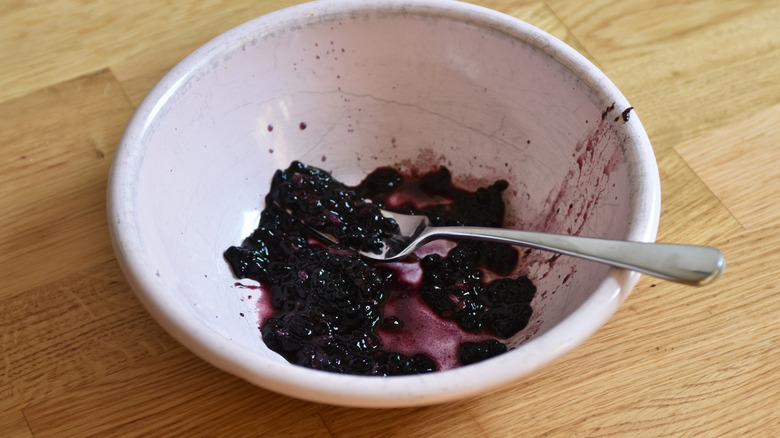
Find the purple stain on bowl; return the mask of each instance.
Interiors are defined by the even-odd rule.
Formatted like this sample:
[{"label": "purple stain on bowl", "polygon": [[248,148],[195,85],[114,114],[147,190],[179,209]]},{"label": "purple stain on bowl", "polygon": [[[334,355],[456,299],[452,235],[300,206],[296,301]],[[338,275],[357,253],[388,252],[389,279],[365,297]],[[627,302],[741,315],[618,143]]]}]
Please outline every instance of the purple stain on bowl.
[{"label": "purple stain on bowl", "polygon": [[308,125],[304,122],[300,122],[299,127],[300,130],[305,130],[307,126]]},{"label": "purple stain on bowl", "polygon": [[602,119],[605,119],[609,113],[610,112],[614,110],[615,106],[615,102],[614,102],[608,107],[607,107],[605,111],[601,114]]}]

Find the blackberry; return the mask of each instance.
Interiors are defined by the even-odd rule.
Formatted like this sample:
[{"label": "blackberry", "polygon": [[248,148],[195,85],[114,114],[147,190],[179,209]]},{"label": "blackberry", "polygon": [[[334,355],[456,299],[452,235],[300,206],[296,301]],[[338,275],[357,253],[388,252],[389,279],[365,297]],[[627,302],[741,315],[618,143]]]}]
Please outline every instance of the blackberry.
[{"label": "blackberry", "polygon": [[396,170],[388,167],[382,167],[375,170],[366,177],[359,185],[355,187],[355,192],[360,196],[366,198],[374,198],[381,194],[391,193],[399,189],[406,179]]},{"label": "blackberry", "polygon": [[536,290],[528,278],[524,276],[514,279],[505,278],[496,280],[486,285],[482,280],[482,272],[473,267],[481,254],[472,247],[457,245],[445,258],[435,254],[424,257],[420,263],[423,270],[423,283],[420,292],[425,301],[444,318],[454,320],[466,331],[476,333],[487,329],[500,338],[509,338],[524,328],[527,324],[531,315],[530,302]]},{"label": "blackberry", "polygon": [[394,317],[387,317],[382,320],[382,328],[389,331],[398,331],[402,329],[404,325],[403,321],[398,318],[393,316]]},{"label": "blackberry", "polygon": [[496,340],[490,340],[482,342],[474,343],[467,342],[460,345],[459,350],[459,360],[461,365],[467,365],[482,361],[489,358],[499,355],[507,351],[506,345]]},{"label": "blackberry", "polygon": [[420,263],[423,270],[423,280],[420,293],[424,300],[440,315],[444,318],[454,320],[465,330],[469,332],[478,332],[484,327],[482,322],[486,309],[480,304],[479,297],[484,287],[481,282],[482,274],[478,269],[474,269],[469,262],[470,258],[466,256],[467,252],[460,246],[456,246],[446,258],[435,254],[424,257]]},{"label": "blackberry", "polygon": [[379,374],[384,375],[400,375],[417,374],[437,371],[437,366],[433,359],[424,354],[418,354],[409,356],[398,353],[380,354],[377,362]]},{"label": "blackberry", "polygon": [[453,185],[450,171],[446,167],[442,167],[437,170],[426,174],[420,177],[419,180],[418,185],[421,191],[431,196],[453,197],[458,191]]},{"label": "blackberry", "polygon": [[[363,259],[351,248],[375,249],[387,235],[395,232],[397,225],[381,216],[377,207],[385,204],[391,196],[405,187],[445,202],[419,209],[412,204],[394,206],[396,210],[428,215],[435,225],[501,226],[504,210],[501,194],[508,184],[502,181],[470,193],[452,185],[450,173],[445,167],[411,181],[392,168],[379,168],[354,188],[335,180],[325,171],[294,161],[288,169],[276,171],[257,229],[238,246],[229,247],[223,254],[236,276],[257,280],[269,294],[273,312],[260,327],[262,339],[268,347],[294,364],[332,372],[372,375],[412,374],[436,371],[439,367],[435,359],[424,354],[407,355],[384,349],[377,330],[402,331],[405,322],[397,317],[383,315],[383,307],[394,291],[403,290],[410,294],[417,293],[442,318],[454,320],[467,332],[490,333],[501,339],[511,337],[523,328],[529,320],[535,288],[526,277],[501,279],[485,283],[483,269],[491,270],[502,277],[513,272],[518,260],[517,250],[512,246],[480,242],[461,242],[445,256],[429,255],[419,261],[423,272],[421,285],[410,288],[392,266]],[[460,363],[469,364],[506,351],[506,346],[496,340],[475,344],[465,343],[459,349]],[[327,231],[339,239],[339,245],[314,241],[305,227],[293,216],[302,218],[311,227]]]},{"label": "blackberry", "polygon": [[293,215],[312,228],[331,234],[343,245],[365,251],[380,252],[383,239],[392,235],[398,231],[398,225],[392,220],[384,217],[377,206],[358,195],[354,189],[337,181],[325,171],[294,161],[287,170],[276,172],[272,181],[271,189],[266,199],[266,205],[276,204],[291,211]]}]

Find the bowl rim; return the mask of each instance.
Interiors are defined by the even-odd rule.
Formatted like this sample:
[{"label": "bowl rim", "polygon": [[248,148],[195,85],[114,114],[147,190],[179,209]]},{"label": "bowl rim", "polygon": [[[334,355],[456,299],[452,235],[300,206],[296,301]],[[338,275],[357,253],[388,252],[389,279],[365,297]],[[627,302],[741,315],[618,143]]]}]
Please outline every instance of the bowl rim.
[{"label": "bowl rim", "polygon": [[[185,317],[176,304],[159,291],[153,275],[141,262],[144,252],[137,237],[142,233],[134,219],[132,184],[142,160],[144,139],[152,132],[155,118],[197,72],[224,55],[224,50],[234,50],[247,42],[261,38],[283,25],[308,21],[320,22],[333,14],[400,12],[408,14],[428,14],[495,30],[535,47],[575,74],[603,99],[606,108],[611,102],[624,109],[630,106],[620,91],[597,67],[575,50],[551,35],[521,20],[487,8],[453,0],[331,0],[300,4],[263,15],[231,29],[203,45],[177,64],[153,87],[132,116],[118,145],[109,175],[107,198],[108,223],[117,260],[129,283],[143,305],[156,321],[181,344],[211,364],[263,388],[301,399],[329,404],[360,407],[395,407],[425,405],[463,398],[496,389],[529,375],[576,347],[602,326],[614,313],[640,278],[640,273],[612,268],[596,290],[572,313],[547,331],[522,344],[522,353],[534,360],[518,360],[519,348],[494,358],[466,367],[422,375],[384,377],[345,375],[310,369],[265,358],[231,343],[201,323]],[[654,153],[646,133],[635,112],[631,124],[624,124],[631,146],[624,148],[630,171],[637,173],[628,176],[638,184],[630,209],[634,212],[629,224],[626,239],[637,241],[655,241],[660,215],[660,181]]]}]

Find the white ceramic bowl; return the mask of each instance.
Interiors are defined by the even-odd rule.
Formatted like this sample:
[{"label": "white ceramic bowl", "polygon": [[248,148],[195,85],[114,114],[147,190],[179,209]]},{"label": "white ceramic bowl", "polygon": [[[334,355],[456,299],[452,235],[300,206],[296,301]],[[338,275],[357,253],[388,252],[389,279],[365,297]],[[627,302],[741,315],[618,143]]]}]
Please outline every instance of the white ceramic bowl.
[{"label": "white ceramic bowl", "polygon": [[511,352],[474,365],[432,374],[384,378],[341,375],[291,365],[265,347],[260,337],[256,304],[260,291],[239,288],[221,254],[228,246],[237,245],[255,226],[272,173],[295,159],[333,171],[335,177],[352,184],[381,164],[423,169],[447,165],[458,182],[468,188],[503,177],[511,183],[507,196],[510,226],[647,242],[655,239],[660,209],[659,178],[653,151],[639,120],[615,86],[586,59],[555,38],[517,19],[481,7],[450,1],[336,0],[307,3],[257,18],[219,36],[183,60],[154,87],[130,121],[114,158],[108,194],[108,213],[116,254],[131,285],[152,316],[181,343],[215,366],[265,388],[302,399],[349,406],[388,407],[429,404],[465,397],[504,386],[538,369],[578,345],[610,318],[638,280],[638,274],[585,261],[534,251],[526,257],[526,270],[538,287],[532,322],[511,341]]}]

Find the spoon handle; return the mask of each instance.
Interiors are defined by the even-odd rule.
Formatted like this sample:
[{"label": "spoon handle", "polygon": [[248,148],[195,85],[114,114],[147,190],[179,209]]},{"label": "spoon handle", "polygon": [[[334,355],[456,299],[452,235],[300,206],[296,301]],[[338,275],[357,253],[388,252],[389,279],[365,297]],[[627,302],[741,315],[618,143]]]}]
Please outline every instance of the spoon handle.
[{"label": "spoon handle", "polygon": [[691,285],[705,285],[715,280],[725,270],[725,258],[720,251],[712,247],[678,244],[631,242],[517,230],[465,226],[463,227],[431,227],[424,231],[420,238],[425,241],[443,237],[486,240],[530,247],[595,261],[618,267],[640,272],[661,278]]}]

